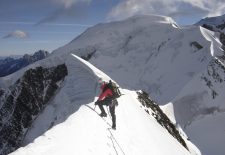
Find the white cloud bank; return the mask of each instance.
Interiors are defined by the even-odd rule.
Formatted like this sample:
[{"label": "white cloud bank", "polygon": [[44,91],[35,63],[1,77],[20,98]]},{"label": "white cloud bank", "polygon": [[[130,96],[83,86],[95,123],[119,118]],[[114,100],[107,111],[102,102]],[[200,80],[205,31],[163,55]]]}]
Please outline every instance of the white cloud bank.
[{"label": "white cloud bank", "polygon": [[174,17],[180,17],[192,15],[198,15],[203,17],[208,16],[218,16],[224,14],[225,14],[225,4],[224,0],[121,0],[121,2],[116,6],[112,9],[108,16],[109,20],[118,20],[122,19],[138,14],[157,14],[169,16]]},{"label": "white cloud bank", "polygon": [[11,38],[15,38],[24,39],[28,37],[28,33],[25,32],[20,30],[16,30],[12,32],[11,32],[2,38],[4,39]]}]

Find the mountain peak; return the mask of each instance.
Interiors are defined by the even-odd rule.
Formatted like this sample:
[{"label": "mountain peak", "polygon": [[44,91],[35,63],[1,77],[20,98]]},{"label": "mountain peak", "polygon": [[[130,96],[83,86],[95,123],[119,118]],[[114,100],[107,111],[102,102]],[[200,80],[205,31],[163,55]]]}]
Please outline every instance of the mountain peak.
[{"label": "mountain peak", "polygon": [[213,25],[217,25],[224,24],[225,22],[225,13],[224,15],[213,17],[207,17],[202,19],[194,25],[202,25],[208,23],[206,24]]},{"label": "mountain peak", "polygon": [[26,54],[22,57],[30,63],[34,62],[38,60],[40,60],[47,57],[49,54],[49,52],[48,51],[40,50],[36,52],[32,55]]},{"label": "mountain peak", "polygon": [[39,60],[41,60],[47,57],[49,54],[48,52],[43,50],[39,50],[32,55],[26,54],[22,57],[16,58],[7,57],[2,60],[0,60],[0,77],[6,76],[15,72],[26,66]]}]

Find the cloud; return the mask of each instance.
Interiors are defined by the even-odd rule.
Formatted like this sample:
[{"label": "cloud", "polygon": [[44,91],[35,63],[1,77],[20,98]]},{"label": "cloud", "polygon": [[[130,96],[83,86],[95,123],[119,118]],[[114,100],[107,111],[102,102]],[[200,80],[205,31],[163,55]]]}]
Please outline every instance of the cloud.
[{"label": "cloud", "polygon": [[65,16],[69,17],[70,16],[74,18],[81,18],[85,16],[87,11],[86,6],[92,1],[90,0],[50,0],[54,3],[60,6],[48,15],[39,21],[36,25],[37,25],[53,21],[61,17]]},{"label": "cloud", "polygon": [[25,32],[20,30],[16,30],[3,37],[3,39],[11,38],[15,38],[24,39],[28,37],[28,33]]},{"label": "cloud", "polygon": [[118,20],[122,19],[138,14],[157,14],[175,17],[189,16],[191,15],[204,16],[216,16],[221,15],[225,13],[225,5],[224,0],[216,0],[212,1],[208,0],[209,1],[203,0],[121,0],[119,4],[112,9],[108,16],[109,21],[110,20]]},{"label": "cloud", "polygon": [[50,0],[54,3],[58,3],[57,4],[63,5],[64,8],[69,8],[78,3],[89,3],[92,1],[90,0]]},{"label": "cloud", "polygon": [[[47,26],[61,26],[65,27],[66,26],[71,27],[75,26],[73,27],[89,27],[94,25],[82,24],[67,23],[45,23],[42,25]],[[30,22],[22,22],[24,21],[18,22],[12,22],[4,21],[0,21],[0,24],[5,24],[20,25],[34,25],[38,23]]]},{"label": "cloud", "polygon": [[[69,18],[74,19],[72,20],[83,19],[87,15],[89,4],[93,1],[91,0],[21,0],[17,1],[9,0],[4,0],[1,2],[0,9],[0,21],[7,21],[11,19],[16,20],[24,20],[25,17],[33,21],[37,20],[36,21],[34,25],[38,23],[38,24],[47,23],[58,20],[58,21],[65,22]],[[25,24],[29,25],[33,23],[27,22],[19,23],[20,24]]]}]

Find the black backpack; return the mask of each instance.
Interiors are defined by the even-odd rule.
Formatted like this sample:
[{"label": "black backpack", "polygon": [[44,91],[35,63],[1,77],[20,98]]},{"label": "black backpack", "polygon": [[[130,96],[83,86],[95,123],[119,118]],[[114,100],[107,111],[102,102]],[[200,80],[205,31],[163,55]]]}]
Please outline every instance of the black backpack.
[{"label": "black backpack", "polygon": [[121,95],[121,93],[118,86],[115,84],[117,83],[115,83],[110,80],[109,83],[106,84],[105,89],[109,89],[108,88],[112,91],[113,95],[114,100],[115,98],[119,98]]}]

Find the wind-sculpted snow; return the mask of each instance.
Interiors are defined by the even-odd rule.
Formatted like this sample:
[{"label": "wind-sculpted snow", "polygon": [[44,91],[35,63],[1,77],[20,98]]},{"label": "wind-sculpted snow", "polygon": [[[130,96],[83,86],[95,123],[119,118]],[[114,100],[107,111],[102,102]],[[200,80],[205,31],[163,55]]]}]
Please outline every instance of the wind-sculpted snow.
[{"label": "wind-sculpted snow", "polygon": [[78,111],[81,106],[90,102],[94,100],[97,92],[98,94],[99,87],[98,83],[99,77],[97,76],[101,76],[103,81],[108,81],[110,78],[99,70],[95,69],[95,73],[91,68],[93,67],[82,63],[83,60],[74,55],[69,55],[66,59],[66,64],[68,71],[68,75],[65,80],[64,84],[59,93],[58,92],[56,97],[52,100],[52,104],[48,104],[50,105],[43,111],[43,114],[38,117],[28,132],[23,142],[23,145],[29,144],[36,138],[41,135],[54,126],[65,121],[69,116]]},{"label": "wind-sculpted snow", "polygon": [[224,50],[225,48],[224,49],[225,43],[225,15],[222,15],[222,16],[207,18],[201,20],[197,23],[195,24],[201,26],[211,31],[212,31],[216,32],[219,37],[218,37],[220,41],[223,45]]},{"label": "wind-sculpted snow", "polygon": [[35,121],[26,136],[23,143],[25,147],[21,147],[16,151],[12,153],[17,155],[28,154],[36,155],[37,154],[52,154],[56,155],[65,154],[131,154],[156,154],[163,155],[167,153],[172,154],[180,154],[184,155],[193,154],[200,154],[196,148],[188,141],[188,146],[193,151],[189,152],[182,146],[152,117],[150,117],[139,107],[140,103],[137,98],[137,93],[127,90],[121,89],[123,95],[118,99],[119,105],[116,109],[117,121],[117,130],[113,131],[111,128],[111,120],[109,115],[104,119],[98,115],[99,109],[94,107],[94,103],[96,95],[99,94],[99,87],[98,80],[108,81],[110,78],[100,70],[84,60],[72,54],[65,57],[66,64],[68,71],[68,75],[61,86],[60,90],[45,109]]}]

